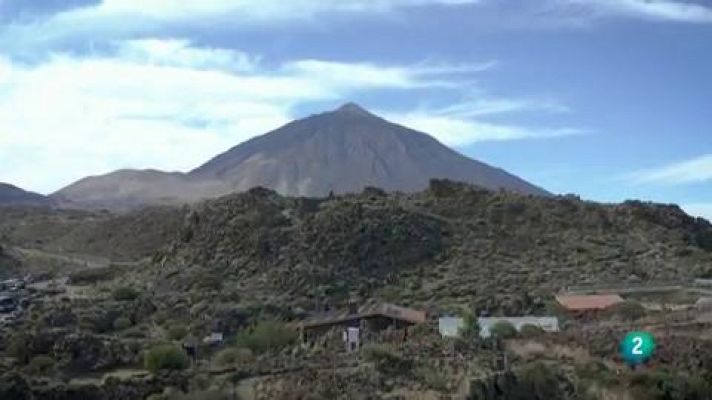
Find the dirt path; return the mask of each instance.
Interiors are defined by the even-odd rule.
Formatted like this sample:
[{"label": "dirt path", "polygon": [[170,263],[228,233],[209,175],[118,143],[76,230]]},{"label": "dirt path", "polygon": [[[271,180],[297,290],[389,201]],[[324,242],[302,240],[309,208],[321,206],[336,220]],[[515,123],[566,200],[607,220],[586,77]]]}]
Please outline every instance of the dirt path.
[{"label": "dirt path", "polygon": [[12,250],[23,258],[28,260],[37,259],[41,259],[70,264],[86,268],[103,268],[111,265],[116,266],[136,266],[146,262],[146,260],[130,261],[118,261],[112,260],[106,257],[84,254],[66,253],[66,254],[44,251],[44,250],[13,247]]}]

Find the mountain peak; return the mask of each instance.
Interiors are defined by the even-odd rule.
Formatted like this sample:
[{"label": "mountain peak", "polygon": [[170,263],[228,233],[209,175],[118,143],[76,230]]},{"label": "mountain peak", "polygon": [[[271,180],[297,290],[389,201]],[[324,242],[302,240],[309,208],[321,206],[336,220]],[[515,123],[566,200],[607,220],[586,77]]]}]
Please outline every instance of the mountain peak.
[{"label": "mountain peak", "polygon": [[334,111],[335,113],[356,115],[369,116],[374,115],[359,105],[353,102],[349,102],[344,104],[335,110]]}]

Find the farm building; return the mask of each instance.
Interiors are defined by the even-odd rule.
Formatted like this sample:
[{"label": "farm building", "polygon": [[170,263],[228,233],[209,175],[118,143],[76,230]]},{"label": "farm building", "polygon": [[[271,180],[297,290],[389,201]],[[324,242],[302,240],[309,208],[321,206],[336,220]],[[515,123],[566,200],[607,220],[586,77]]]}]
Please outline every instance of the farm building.
[{"label": "farm building", "polygon": [[601,295],[557,295],[556,300],[559,305],[567,311],[574,313],[583,314],[605,310],[614,305],[624,301],[618,294],[603,294]]},{"label": "farm building", "polygon": [[376,332],[391,328],[397,330],[403,330],[405,336],[409,327],[426,322],[426,312],[386,303],[382,303],[357,308],[352,306],[349,310],[340,312],[317,315],[302,322],[298,325],[303,341],[337,328],[345,329],[349,328],[359,328],[360,332]]},{"label": "farm building", "polygon": [[487,338],[491,337],[491,330],[497,323],[505,322],[511,324],[519,332],[525,325],[532,325],[540,328],[546,332],[559,332],[559,323],[557,317],[544,317],[524,316],[522,317],[482,317],[477,319],[477,322],[480,329],[480,338]]}]

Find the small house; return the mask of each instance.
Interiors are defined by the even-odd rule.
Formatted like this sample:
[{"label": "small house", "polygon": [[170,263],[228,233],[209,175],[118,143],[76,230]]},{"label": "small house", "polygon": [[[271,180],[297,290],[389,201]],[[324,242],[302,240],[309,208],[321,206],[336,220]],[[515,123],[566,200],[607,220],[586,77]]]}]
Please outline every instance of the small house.
[{"label": "small house", "polygon": [[381,303],[364,306],[360,308],[352,306],[347,310],[316,315],[301,322],[298,326],[303,340],[313,336],[325,333],[335,328],[359,328],[359,332],[377,332],[389,328],[403,330],[406,335],[409,327],[426,322],[426,312],[391,304]]},{"label": "small house", "polygon": [[564,309],[569,312],[576,314],[585,314],[593,312],[597,312],[605,310],[612,306],[620,303],[624,301],[618,294],[600,294],[598,295],[557,295],[556,298],[557,303]]},{"label": "small house", "polygon": [[224,336],[222,332],[212,332],[211,334],[207,336],[203,339],[203,343],[210,346],[217,346],[222,345],[222,344],[224,340]]},{"label": "small house", "polygon": [[697,311],[704,312],[708,312],[712,311],[712,297],[702,297],[697,300],[695,304],[695,308]]},{"label": "small house", "polygon": [[503,322],[511,324],[517,331],[521,331],[522,327],[529,325],[535,326],[541,329],[545,332],[559,332],[559,322],[557,318],[548,316],[546,317],[524,316],[520,317],[482,317],[477,319],[477,322],[480,329],[480,338],[487,338],[491,337],[491,329],[496,325]]}]

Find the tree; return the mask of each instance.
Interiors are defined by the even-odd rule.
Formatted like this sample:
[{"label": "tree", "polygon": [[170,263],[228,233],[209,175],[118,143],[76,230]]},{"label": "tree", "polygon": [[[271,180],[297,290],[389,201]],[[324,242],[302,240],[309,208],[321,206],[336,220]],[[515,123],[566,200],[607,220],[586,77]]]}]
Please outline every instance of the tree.
[{"label": "tree", "polygon": [[503,339],[507,339],[515,337],[517,335],[517,331],[515,327],[510,323],[506,321],[499,321],[492,326],[490,330],[491,335],[497,338]]},{"label": "tree", "polygon": [[460,329],[459,334],[464,339],[471,339],[475,338],[479,336],[480,328],[478,324],[477,319],[474,313],[466,313],[463,317],[463,325]]},{"label": "tree", "polygon": [[190,361],[186,354],[179,348],[173,345],[160,345],[153,348],[146,353],[144,361],[144,365],[147,370],[153,373],[156,373],[162,370],[182,370],[187,369],[190,365]]},{"label": "tree", "polygon": [[291,345],[297,342],[298,336],[296,331],[277,321],[263,321],[248,329],[241,331],[237,336],[235,340],[237,347],[247,348],[256,353],[260,353],[272,350],[277,350]]}]

